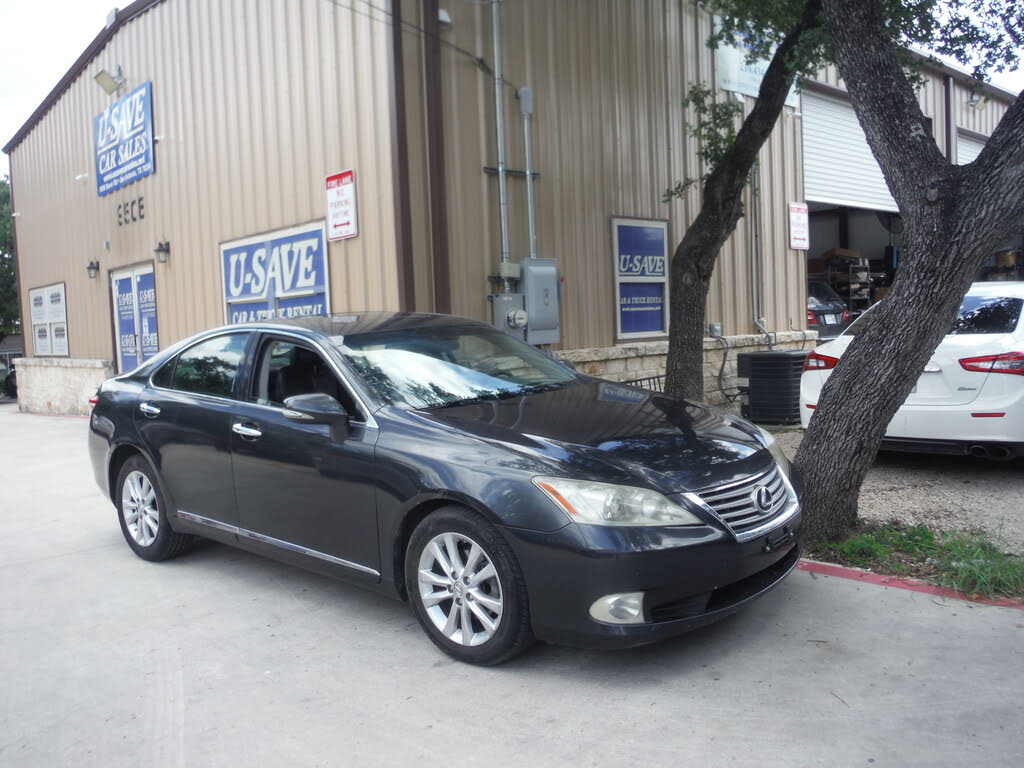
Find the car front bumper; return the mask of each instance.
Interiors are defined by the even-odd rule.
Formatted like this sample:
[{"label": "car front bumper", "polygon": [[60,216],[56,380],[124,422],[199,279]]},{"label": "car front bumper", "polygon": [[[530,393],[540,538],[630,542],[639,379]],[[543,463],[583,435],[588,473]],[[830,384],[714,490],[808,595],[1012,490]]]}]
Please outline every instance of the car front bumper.
[{"label": "car front bumper", "polygon": [[[534,634],[541,640],[583,648],[608,649],[642,645],[675,636],[723,619],[779,584],[794,569],[801,553],[797,537],[802,518],[798,509],[794,515],[760,536],[740,544],[730,532],[709,526],[660,528],[612,528],[571,524],[551,534],[504,528],[526,576]],[[592,618],[590,608],[601,596],[644,592],[642,623],[613,623]]]}]

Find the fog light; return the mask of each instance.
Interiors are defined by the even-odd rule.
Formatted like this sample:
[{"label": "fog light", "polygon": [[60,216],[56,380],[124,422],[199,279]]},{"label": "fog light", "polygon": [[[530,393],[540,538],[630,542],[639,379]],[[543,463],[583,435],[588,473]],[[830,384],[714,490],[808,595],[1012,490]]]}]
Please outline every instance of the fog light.
[{"label": "fog light", "polygon": [[644,592],[605,595],[594,602],[590,608],[590,616],[599,621],[621,624],[644,623],[643,608]]}]

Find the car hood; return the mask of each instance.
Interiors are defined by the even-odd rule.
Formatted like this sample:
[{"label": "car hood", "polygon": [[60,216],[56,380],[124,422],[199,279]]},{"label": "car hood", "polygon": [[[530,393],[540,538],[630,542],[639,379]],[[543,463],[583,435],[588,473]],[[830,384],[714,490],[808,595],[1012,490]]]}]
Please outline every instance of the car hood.
[{"label": "car hood", "polygon": [[502,400],[490,400],[418,412],[419,416],[445,428],[453,429],[535,459],[552,474],[636,485],[640,481],[665,493],[692,490],[731,482],[766,469],[774,461],[757,436],[756,428],[743,420],[703,404],[674,399],[639,388],[583,378],[577,383],[555,390]]}]

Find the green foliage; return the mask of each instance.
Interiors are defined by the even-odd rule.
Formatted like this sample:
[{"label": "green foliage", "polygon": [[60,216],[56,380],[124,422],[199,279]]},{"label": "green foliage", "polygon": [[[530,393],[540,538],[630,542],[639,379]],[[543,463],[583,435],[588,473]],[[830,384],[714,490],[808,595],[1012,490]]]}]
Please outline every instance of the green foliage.
[{"label": "green foliage", "polygon": [[865,523],[857,532],[841,542],[826,542],[814,550],[817,557],[893,575],[910,575],[932,581],[968,594],[986,596],[999,595],[1024,597],[1024,558],[1003,553],[990,539],[978,532],[947,532],[938,535],[925,525],[907,526],[895,522],[882,525]]},{"label": "green foliage", "polygon": [[683,108],[693,107],[696,117],[696,123],[686,123],[687,135],[697,140],[697,155],[703,160],[706,171],[702,176],[679,181],[664,192],[662,202],[670,202],[673,198],[682,197],[688,188],[694,184],[701,183],[718,167],[736,135],[736,122],[743,112],[742,105],[731,101],[715,101],[715,90],[698,83],[692,83],[682,103]]},{"label": "green foliage", "polygon": [[[1017,0],[878,0],[892,41],[903,47],[915,47],[950,57],[972,70],[979,80],[987,80],[992,73],[1013,70],[1018,67],[1024,47],[1024,4]],[[735,44],[740,41],[750,49],[748,60],[765,59],[793,25],[805,6],[804,0],[708,0],[705,7],[719,19],[715,32],[709,42],[712,48],[723,42]],[[825,29],[816,29],[803,36],[791,61],[797,76],[811,74],[819,65],[832,60]]]},{"label": "green foliage", "polygon": [[0,338],[18,331],[19,323],[18,291],[15,272],[13,219],[11,215],[11,199],[9,178],[5,176],[0,182]]},{"label": "green foliage", "polygon": [[947,586],[969,594],[1020,596],[1024,594],[1024,558],[1004,554],[986,538],[976,533],[954,533],[944,535],[942,545],[937,554],[938,566],[944,575],[943,583]]}]

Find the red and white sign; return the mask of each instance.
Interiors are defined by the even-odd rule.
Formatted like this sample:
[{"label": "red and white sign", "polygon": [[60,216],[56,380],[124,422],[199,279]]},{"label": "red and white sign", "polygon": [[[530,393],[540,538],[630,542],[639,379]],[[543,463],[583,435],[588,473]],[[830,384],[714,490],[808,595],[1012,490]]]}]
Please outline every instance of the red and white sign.
[{"label": "red and white sign", "polygon": [[354,170],[351,169],[326,177],[326,196],[327,230],[328,240],[333,241],[354,237],[358,234],[357,219],[357,209],[355,187]]},{"label": "red and white sign", "polygon": [[808,205],[801,203],[791,203],[789,205],[789,220],[790,248],[800,250],[809,250],[809,222]]}]

